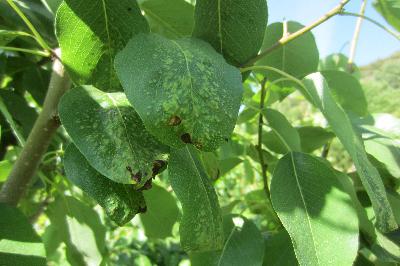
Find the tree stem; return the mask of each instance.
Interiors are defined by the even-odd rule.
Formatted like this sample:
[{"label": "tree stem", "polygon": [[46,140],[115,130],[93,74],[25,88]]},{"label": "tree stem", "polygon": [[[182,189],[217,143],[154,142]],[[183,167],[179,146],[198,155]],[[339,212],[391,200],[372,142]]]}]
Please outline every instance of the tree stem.
[{"label": "tree stem", "polygon": [[270,198],[270,192],[268,184],[267,170],[268,166],[267,165],[264,161],[263,150],[262,151],[263,131],[263,116],[262,111],[264,108],[264,104],[266,96],[266,84],[267,80],[265,79],[264,79],[261,84],[261,93],[260,106],[260,110],[258,128],[258,143],[257,148],[261,167],[264,186],[264,190],[269,200]]},{"label": "tree stem", "polygon": [[357,46],[361,29],[361,26],[363,21],[363,17],[365,13],[367,2],[367,0],[363,0],[360,10],[360,15],[363,15],[359,17],[358,17],[351,45],[349,57],[348,64],[347,68],[349,73],[353,73],[354,71],[354,61],[356,53]]},{"label": "tree stem", "polygon": [[244,66],[250,66],[267,55],[268,54],[277,49],[283,46],[297,38],[310,31],[321,24],[328,20],[332,17],[342,12],[344,7],[351,0],[342,0],[339,4],[323,16],[314,22],[307,26],[291,34],[282,36],[282,38],[270,47],[263,51],[243,65]]},{"label": "tree stem", "polygon": [[70,80],[67,75],[62,64],[59,60],[55,59],[53,66],[53,70],[47,94],[44,102],[42,111],[39,115],[20,155],[15,163],[11,172],[6,182],[4,183],[0,192],[0,201],[11,205],[16,206],[24,194],[41,161],[42,157],[47,150],[53,136],[60,125],[57,116],[57,109],[60,98],[69,88],[71,84]]}]

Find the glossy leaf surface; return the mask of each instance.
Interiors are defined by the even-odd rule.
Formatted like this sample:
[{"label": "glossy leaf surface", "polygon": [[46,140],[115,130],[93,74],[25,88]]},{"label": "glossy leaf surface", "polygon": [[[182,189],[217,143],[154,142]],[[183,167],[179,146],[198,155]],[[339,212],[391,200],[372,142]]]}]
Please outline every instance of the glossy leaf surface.
[{"label": "glossy leaf surface", "polygon": [[118,51],[120,51],[135,34],[149,31],[149,27],[145,19],[141,13],[136,0],[87,0],[83,1],[77,0],[65,0],[60,6],[57,12],[56,23],[56,33],[60,46],[62,54],[62,60],[73,80],[80,85],[90,84],[99,88],[104,91],[115,91],[120,90],[120,84],[114,70],[114,58]]},{"label": "glossy leaf surface", "polygon": [[238,70],[226,63],[222,56],[215,52],[210,45],[200,40],[187,38],[176,40],[169,40],[161,36],[153,34],[140,34],[131,40],[127,46],[116,58],[116,70],[129,100],[142,119],[147,129],[163,143],[176,148],[182,148],[187,143],[192,143],[198,148],[206,151],[215,150],[218,146],[229,138],[234,128],[238,113],[242,96],[241,76]]},{"label": "glossy leaf surface", "polygon": [[378,172],[369,161],[360,138],[354,129],[348,117],[344,111],[335,101],[326,82],[321,74],[316,73],[306,77],[303,81],[305,85],[303,93],[323,114],[329,123],[332,129],[350,155],[354,163],[363,184],[372,202],[377,219],[377,225],[380,230],[384,231],[388,231],[396,229],[397,225],[391,208],[389,204],[383,184]]},{"label": "glossy leaf surface", "polygon": [[94,168],[103,175],[116,182],[128,184],[138,183],[138,179],[142,179],[139,183],[141,184],[153,176],[152,169],[155,160],[161,158],[162,153],[168,152],[168,149],[153,138],[145,129],[139,116],[131,106],[123,93],[105,93],[91,86],[83,86],[72,89],[63,96],[59,106],[59,110],[61,121],[63,125],[79,150],[86,158],[90,164]]},{"label": "glossy leaf surface", "polygon": [[274,208],[290,236],[300,265],[351,265],[357,256],[358,244],[358,221],[356,212],[353,206],[346,203],[351,200],[349,195],[337,189],[338,181],[333,171],[318,160],[310,155],[295,152],[288,154],[281,159],[275,169],[271,183],[271,197]]}]

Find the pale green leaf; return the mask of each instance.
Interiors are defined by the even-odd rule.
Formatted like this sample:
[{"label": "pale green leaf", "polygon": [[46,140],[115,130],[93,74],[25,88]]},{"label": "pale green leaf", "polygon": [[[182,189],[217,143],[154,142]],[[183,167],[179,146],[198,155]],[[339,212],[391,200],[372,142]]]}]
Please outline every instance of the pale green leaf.
[{"label": "pale green leaf", "polygon": [[146,236],[149,238],[158,238],[162,239],[167,237],[172,236],[172,229],[174,225],[177,221],[179,214],[179,210],[177,206],[175,198],[167,191],[161,186],[154,185],[150,190],[144,191],[144,196],[146,201],[147,207],[147,212],[140,215],[140,216],[145,232]]},{"label": "pale green leaf", "polygon": [[378,12],[386,19],[386,21],[398,31],[400,32],[400,1],[398,0],[375,0],[373,4],[373,5]]},{"label": "pale green leaf", "polygon": [[263,0],[248,0],[244,1],[238,0],[197,0],[195,8],[195,26],[193,32],[193,36],[204,40],[210,43],[219,53],[223,54],[227,61],[234,65],[239,66],[247,62],[248,60],[257,55],[262,44],[264,36],[265,28],[267,24],[268,16],[267,1]]},{"label": "pale green leaf", "polygon": [[353,128],[349,118],[341,107],[336,103],[326,82],[321,74],[316,73],[306,77],[303,81],[305,86],[303,93],[323,114],[329,123],[332,129],[352,158],[358,173],[365,188],[372,202],[377,218],[377,227],[383,231],[390,231],[396,229],[397,225],[387,198],[383,184],[378,172],[374,166],[370,163],[368,159],[360,137]]},{"label": "pale green leaf", "polygon": [[360,116],[364,116],[368,114],[368,107],[366,98],[362,87],[358,80],[349,74],[345,72],[334,70],[328,70],[320,72],[326,80],[331,91],[332,95],[336,101],[338,103],[347,111],[351,111]]},{"label": "pale green leaf", "polygon": [[376,159],[386,166],[386,167],[389,172],[393,177],[400,178],[400,146],[396,145],[395,141],[389,138],[382,136],[374,136],[364,140],[364,145],[367,153],[371,155]]},{"label": "pale green leaf", "polygon": [[109,217],[119,225],[122,226],[131,220],[137,213],[144,212],[146,209],[146,204],[142,192],[135,190],[134,186],[116,183],[103,176],[90,166],[85,158],[73,144],[70,144],[65,152],[64,159],[64,167],[68,178],[76,185],[98,202],[100,206],[102,206]]},{"label": "pale green leaf", "polygon": [[192,143],[198,148],[207,151],[215,150],[220,144],[229,139],[236,122],[242,96],[241,76],[238,70],[226,63],[222,56],[215,52],[210,45],[200,40],[187,38],[176,40],[169,40],[161,36],[153,34],[140,34],[133,38],[124,50],[116,56],[116,70],[129,100],[142,119],[147,129],[163,143],[176,148],[182,148],[187,143]]},{"label": "pale green leaf", "polygon": [[[349,67],[348,66],[349,59],[346,55],[339,53],[334,53],[320,60],[318,69],[321,71],[330,70],[336,70],[340,71],[347,72]],[[352,73],[351,73],[355,78],[360,79],[361,75],[359,68],[354,63],[352,66]]]},{"label": "pale green leaf", "polygon": [[44,246],[41,240],[26,217],[17,209],[2,203],[0,203],[0,211],[1,215],[0,222],[0,265],[8,266],[17,265],[40,266],[46,266],[46,254]]},{"label": "pale green leaf", "polygon": [[62,60],[73,80],[80,85],[89,84],[93,85],[105,91],[116,91],[120,89],[120,84],[114,70],[114,58],[118,51],[122,50],[134,34],[149,31],[149,27],[138,6],[136,0],[64,0],[57,11],[56,22],[56,33],[61,50]]},{"label": "pale green leaf", "polygon": [[0,161],[0,182],[4,182],[7,178],[12,169],[13,165],[9,160],[2,160],[4,161]]},{"label": "pale green leaf", "polygon": [[321,127],[305,126],[303,127],[297,128],[298,133],[300,137],[301,143],[301,147],[303,152],[310,153],[320,148],[325,144],[334,138],[335,136],[333,133]]},{"label": "pale green leaf", "polygon": [[168,148],[162,145],[157,141],[146,131],[140,118],[128,101],[124,93],[105,93],[91,86],[81,86],[68,91],[61,100],[59,107],[59,113],[61,121],[68,133],[79,150],[86,158],[92,167],[94,168],[104,176],[116,182],[128,184],[137,183],[137,177],[141,176],[142,181],[138,183],[142,184],[153,176],[152,169],[155,160],[160,159],[163,153],[167,152]]},{"label": "pale green leaf", "polygon": [[180,239],[183,249],[188,252],[200,252],[217,250],[221,250],[224,244],[224,240],[222,218],[217,196],[199,158],[198,152],[192,146],[188,146],[179,150],[172,150],[169,163],[169,179],[174,190],[179,200],[182,204],[183,214],[179,229],[180,233]]},{"label": "pale green leaf", "polygon": [[353,205],[348,203],[351,199],[350,196],[337,188],[340,184],[332,170],[316,158],[306,154],[296,152],[288,154],[281,159],[275,169],[271,183],[271,197],[273,206],[281,221],[291,238],[299,265],[351,265],[357,256],[358,246],[358,218]]},{"label": "pale green leaf", "polygon": [[[307,32],[298,38],[277,49],[276,49],[264,57],[255,64],[260,65],[265,65],[273,67],[288,73],[296,77],[301,78],[317,70],[319,61],[319,54],[315,39],[311,32]],[[273,23],[267,27],[263,45],[261,51],[269,48],[281,39],[284,33],[284,28],[283,23]],[[303,25],[293,21],[288,21],[287,23],[288,33],[292,33],[304,27]],[[282,78],[279,74],[270,71],[266,71],[269,80],[274,80]],[[289,82],[284,82],[279,84],[285,87],[285,85],[289,86]]]},{"label": "pale green leaf", "polygon": [[97,212],[81,202],[69,196],[63,196],[48,206],[46,213],[50,220],[53,227],[52,230],[52,234],[49,234],[47,239],[44,240],[45,244],[52,240],[51,237],[59,237],[60,242],[58,244],[62,242],[66,245],[66,255],[69,263],[74,266],[97,265],[99,266],[106,251],[105,240],[106,229],[102,224],[98,215]]},{"label": "pale green leaf", "polygon": [[194,20],[194,6],[190,4],[184,0],[145,0],[140,6],[144,13],[149,23],[151,30],[151,32],[160,34],[170,38],[177,38],[185,36],[190,36],[192,32],[193,28]]}]

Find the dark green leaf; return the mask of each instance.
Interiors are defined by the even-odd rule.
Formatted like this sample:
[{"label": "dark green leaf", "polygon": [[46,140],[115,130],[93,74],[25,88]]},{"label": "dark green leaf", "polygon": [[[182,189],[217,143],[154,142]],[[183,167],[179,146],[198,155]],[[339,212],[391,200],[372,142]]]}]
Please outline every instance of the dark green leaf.
[{"label": "dark green leaf", "polygon": [[229,232],[228,236],[218,262],[218,266],[240,266],[244,265],[253,266],[262,265],[264,254],[264,242],[261,233],[253,222],[241,216],[233,216],[229,215],[223,219],[229,219],[229,223],[223,222],[225,227],[228,223],[230,228],[224,228],[224,230]]},{"label": "dark green leaf", "polygon": [[202,165],[196,150],[192,146],[188,146],[179,150],[172,150],[169,163],[169,178],[171,185],[182,205],[183,215],[180,225],[180,239],[183,249],[188,252],[202,252],[222,249],[224,242],[223,230],[221,212],[219,205],[217,196]]},{"label": "dark green leaf", "polygon": [[229,159],[220,160],[219,163],[220,175],[223,176],[232,170],[241,163],[243,162],[243,160],[239,158],[227,158]]},{"label": "dark green leaf", "polygon": [[128,184],[137,183],[136,176],[141,176],[142,181],[138,183],[143,184],[153,175],[152,170],[154,161],[161,158],[162,153],[167,152],[167,148],[158,142],[146,131],[140,118],[126,98],[124,93],[105,93],[91,86],[83,86],[72,89],[63,96],[59,106],[59,112],[62,123],[77,147],[87,159],[91,166],[95,168],[98,172],[116,182]]},{"label": "dark green leaf", "polygon": [[273,208],[272,207],[270,200],[268,199],[266,194],[264,190],[254,190],[247,193],[246,192],[245,199],[246,203],[250,211],[255,214],[259,214],[264,216],[267,220],[269,222],[279,223],[279,220]]},{"label": "dark green leaf", "polygon": [[[279,149],[272,150],[281,153],[286,153],[290,151],[301,151],[301,147],[300,138],[298,132],[292,126],[283,114],[273,109],[268,108],[262,112],[263,116],[266,118],[268,125],[272,130],[272,134],[275,135],[273,142],[274,143],[281,146],[285,150]],[[272,145],[268,145],[269,143],[272,144],[271,140],[267,134],[265,134],[264,142],[267,147]]]},{"label": "dark green leaf", "polygon": [[13,31],[5,30],[1,30],[0,28],[0,46],[5,46],[16,38],[19,37],[24,37],[29,36],[29,35],[23,32]]},{"label": "dark green leaf", "polygon": [[1,215],[0,222],[0,265],[9,266],[17,265],[42,266],[46,266],[46,254],[44,246],[40,238],[36,233],[27,219],[19,210],[2,203],[0,203],[0,211]]},{"label": "dark green leaf", "polygon": [[264,261],[263,265],[268,266],[294,266],[298,265],[298,264],[291,241],[289,234],[284,229],[277,233],[270,236],[265,240],[265,248]]},{"label": "dark green leaf", "polygon": [[256,55],[261,47],[268,18],[267,0],[248,0],[244,1],[232,0],[197,0],[195,10],[195,26],[193,32],[193,36],[204,40],[208,42],[219,52],[224,55],[228,62],[234,65],[239,66],[243,64]]},{"label": "dark green leaf", "polygon": [[178,218],[179,212],[176,202],[175,198],[167,191],[163,188],[154,184],[150,190],[144,191],[144,196],[146,201],[147,207],[147,212],[140,215],[140,216],[145,232],[146,236],[149,238],[158,238],[162,239],[172,235],[172,229]]},{"label": "dark green leaf", "polygon": [[128,98],[142,119],[147,129],[162,142],[175,148],[181,148],[187,143],[192,143],[197,147],[206,151],[215,150],[218,146],[229,138],[234,128],[242,96],[241,76],[238,70],[231,66],[205,42],[195,39],[186,38],[175,41],[153,34],[140,34],[133,38],[124,50],[116,56],[116,69]]},{"label": "dark green leaf", "polygon": [[104,208],[108,216],[119,225],[121,226],[129,222],[136,214],[146,210],[146,204],[142,192],[135,190],[134,186],[116,183],[103,176],[90,166],[85,158],[73,144],[70,144],[65,152],[64,165],[67,177],[76,185],[93,198]]},{"label": "dark green leaf", "polygon": [[[262,59],[257,62],[257,65],[267,65],[279,69],[297,77],[301,78],[317,70],[319,61],[319,53],[313,34],[310,32],[304,34],[300,37],[270,53]],[[283,34],[283,23],[274,23],[269,25],[266,32],[263,45],[261,50],[268,49],[282,38]],[[304,26],[296,22],[290,21],[287,23],[288,29],[288,33],[292,33],[302,28]],[[282,78],[279,74],[270,71],[266,71],[269,80],[274,80]],[[286,81],[283,85],[288,85]]]},{"label": "dark green leaf", "polygon": [[301,265],[351,265],[357,256],[358,244],[358,221],[356,212],[352,204],[347,204],[351,200],[350,196],[337,188],[340,184],[332,170],[317,159],[309,155],[301,153],[289,153],[281,159],[275,169],[271,183],[271,197],[274,208],[287,231],[291,237],[296,255]]},{"label": "dark green leaf", "polygon": [[147,19],[150,25],[151,32],[158,33],[170,38],[177,38],[191,35],[193,29],[194,19],[194,7],[190,4],[184,0],[145,0],[140,6],[144,12]]},{"label": "dark green leaf", "polygon": [[390,231],[396,229],[397,225],[387,198],[383,184],[378,172],[368,160],[367,156],[360,138],[353,128],[349,118],[341,107],[336,103],[326,82],[321,74],[316,73],[308,76],[304,80],[305,87],[303,93],[323,114],[331,126],[334,132],[352,158],[362,182],[367,191],[373,205],[375,213],[377,217],[377,225],[380,230],[385,231]]},{"label": "dark green leaf", "polygon": [[345,72],[333,70],[323,71],[321,73],[326,80],[331,91],[332,95],[336,101],[338,103],[347,111],[351,111],[360,116],[364,116],[368,114],[368,110],[367,101],[362,88],[358,80],[349,74]]},{"label": "dark green leaf", "polygon": [[120,84],[114,70],[114,57],[127,43],[131,37],[138,33],[149,31],[149,27],[138,6],[136,0],[87,0],[83,1],[79,0],[65,0],[60,6],[57,12],[56,23],[56,33],[60,46],[62,54],[62,60],[73,80],[80,85],[91,84],[105,91],[116,91],[120,89]]},{"label": "dark green leaf", "polygon": [[48,245],[52,243],[53,238],[59,238],[61,241],[56,241],[54,244],[58,244],[65,243],[68,262],[75,266],[96,265],[100,265],[102,258],[106,251],[105,240],[105,228],[102,224],[97,213],[86,205],[79,201],[69,196],[63,196],[48,206],[47,214],[51,222],[51,228],[44,237],[44,241],[47,251],[56,249],[56,247]]},{"label": "dark green leaf", "polygon": [[400,4],[398,0],[375,0],[373,4],[375,8],[386,20],[389,24],[395,28],[400,32]]},{"label": "dark green leaf", "polygon": [[307,126],[303,127],[297,128],[297,130],[301,140],[301,144],[302,150],[303,152],[310,153],[320,148],[325,144],[335,137],[335,136],[332,132],[320,127]]}]

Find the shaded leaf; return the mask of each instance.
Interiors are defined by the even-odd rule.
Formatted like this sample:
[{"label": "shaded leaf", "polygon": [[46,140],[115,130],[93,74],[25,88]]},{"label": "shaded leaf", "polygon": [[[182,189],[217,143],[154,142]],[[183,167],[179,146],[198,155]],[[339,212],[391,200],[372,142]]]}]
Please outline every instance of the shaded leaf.
[{"label": "shaded leaf", "polygon": [[102,206],[109,217],[119,225],[121,226],[129,222],[136,214],[146,210],[146,204],[142,192],[135,190],[134,186],[116,183],[103,176],[90,166],[85,158],[73,144],[70,144],[65,152],[64,159],[64,167],[68,178],[76,185],[98,202],[100,206]]},{"label": "shaded leaf", "polygon": [[[307,32],[300,37],[281,47],[268,54],[256,63],[258,65],[267,65],[286,72],[296,77],[301,78],[317,70],[319,61],[319,52],[313,35],[311,32]],[[281,39],[284,33],[283,30],[283,23],[273,23],[267,27],[267,28],[263,44],[261,51],[269,48]],[[295,32],[304,26],[294,21],[288,21],[287,24],[289,33]],[[282,77],[274,72],[266,71],[269,80],[273,81]],[[291,83],[285,82],[280,84],[283,86],[289,86]]]},{"label": "shaded leaf", "polygon": [[160,34],[170,38],[177,38],[191,35],[193,29],[194,19],[194,6],[183,0],[145,0],[140,6],[142,10],[143,10],[151,28],[151,32]]},{"label": "shaded leaf", "polygon": [[140,216],[145,232],[146,236],[149,238],[158,238],[162,239],[172,235],[172,229],[174,225],[177,221],[179,214],[179,210],[177,206],[175,198],[167,191],[163,188],[154,184],[151,189],[143,192],[146,201],[147,207],[147,212],[140,215]]},{"label": "shaded leaf", "polygon": [[320,148],[335,137],[335,135],[331,132],[321,127],[305,126],[303,127],[297,128],[298,133],[300,137],[301,143],[301,147],[303,152],[310,153]]},{"label": "shaded leaf", "polygon": [[255,224],[246,218],[239,216],[230,215],[224,218],[224,224],[224,230],[229,232],[222,252],[218,261],[218,265],[234,266],[251,265],[257,266],[262,264],[264,255],[264,242],[261,233]]},{"label": "shaded leaf", "polygon": [[231,66],[205,42],[195,39],[186,38],[174,41],[154,34],[140,34],[133,38],[124,50],[116,56],[116,69],[128,98],[142,119],[147,129],[163,143],[176,148],[182,148],[187,143],[192,143],[198,148],[207,151],[215,150],[223,142],[229,139],[234,128],[238,113],[242,96],[241,76],[238,70]]},{"label": "shaded leaf", "polygon": [[[59,107],[59,113],[61,121],[63,125],[79,150],[86,158],[90,164],[94,168],[103,175],[116,182],[128,184],[137,183],[143,184],[153,176],[152,172],[153,164],[156,159],[160,159],[162,154],[168,151],[167,147],[163,146],[157,141],[146,131],[140,118],[128,101],[124,93],[105,93],[92,86],[81,86],[68,91],[61,100]],[[141,181],[136,179],[140,176]]]},{"label": "shaded leaf", "polygon": [[[334,53],[320,60],[318,69],[321,71],[330,70],[334,70],[346,72],[348,71],[348,65],[349,59],[346,55],[339,53]],[[351,73],[355,78],[360,79],[361,75],[359,68],[354,64],[353,63],[352,68],[353,72]]]},{"label": "shaded leaf", "polygon": [[127,43],[135,34],[149,31],[149,27],[138,6],[136,0],[113,0],[103,1],[93,0],[65,0],[60,6],[57,12],[56,21],[56,33],[62,53],[62,60],[72,79],[80,85],[91,84],[105,91],[116,91],[120,89],[120,84],[114,70],[114,57]]},{"label": "shaded leaf", "polygon": [[386,19],[386,21],[398,31],[400,32],[400,2],[397,0],[375,0],[373,4],[374,8]]},{"label": "shaded leaf", "polygon": [[268,266],[294,266],[298,264],[291,241],[289,234],[284,229],[277,233],[269,236],[265,241],[265,246],[264,261],[263,265]]},{"label": "shaded leaf", "polygon": [[322,71],[321,73],[326,80],[331,91],[332,95],[336,101],[338,103],[347,111],[351,111],[360,116],[364,116],[368,114],[368,107],[366,98],[362,87],[358,80],[349,74],[341,71],[330,70],[328,71]]},{"label": "shaded leaf", "polygon": [[[274,151],[280,153],[286,153],[290,151],[300,151],[301,147],[300,138],[298,133],[295,128],[291,125],[284,115],[277,111],[273,109],[268,108],[262,112],[263,116],[266,118],[268,125],[272,130],[272,135],[275,135],[273,140],[265,133],[264,143],[267,147],[279,145],[283,148],[271,149]],[[272,144],[274,145],[267,145]]]},{"label": "shaded leaf", "polygon": [[287,231],[291,237],[296,255],[301,265],[351,265],[357,256],[358,244],[358,221],[356,212],[352,204],[347,203],[352,200],[349,195],[337,189],[338,181],[333,171],[315,158],[309,155],[295,152],[288,154],[281,159],[275,169],[271,183],[271,197],[274,208]]},{"label": "shaded leaf", "polygon": [[231,64],[239,66],[245,63],[258,53],[263,41],[265,28],[267,24],[268,16],[267,1],[263,0],[248,0],[244,1],[232,0],[197,0],[195,10],[195,26],[193,32],[193,36],[204,40],[211,44],[219,53],[223,54],[227,61]]},{"label": "shaded leaf", "polygon": [[[79,201],[69,196],[63,196],[48,206],[48,208],[46,212],[51,222],[52,227],[47,236],[44,237],[44,241],[46,246],[46,251],[48,248],[47,244],[55,237],[59,237],[61,241],[57,244],[65,243],[66,247],[66,253],[68,261],[73,265],[81,266],[88,265],[100,265],[103,256],[106,250],[105,241],[105,228],[102,224],[97,213],[86,205]],[[54,246],[52,248],[54,251]]]},{"label": "shaded leaf", "polygon": [[1,215],[0,222],[0,264],[5,266],[18,265],[41,266],[46,266],[46,254],[44,246],[41,239],[34,230],[25,216],[17,209],[2,203],[0,203],[0,211]]},{"label": "shaded leaf", "polygon": [[4,30],[0,29],[0,46],[5,46],[16,38],[19,37],[25,37],[30,35],[24,32],[14,31]]},{"label": "shaded leaf", "polygon": [[192,146],[188,146],[179,150],[172,150],[169,163],[169,179],[174,190],[180,202],[182,203],[183,215],[179,228],[181,245],[186,252],[202,252],[222,249],[224,242],[221,212],[218,202],[218,198],[202,165],[196,150]]},{"label": "shaded leaf", "polygon": [[321,74],[315,73],[303,79],[305,87],[303,93],[323,114],[331,126],[334,132],[350,155],[360,176],[362,182],[372,202],[377,219],[377,225],[380,230],[385,231],[390,231],[396,229],[397,225],[387,198],[383,184],[378,172],[369,161],[360,138],[353,128],[349,118],[344,111],[335,101],[326,82]]}]

